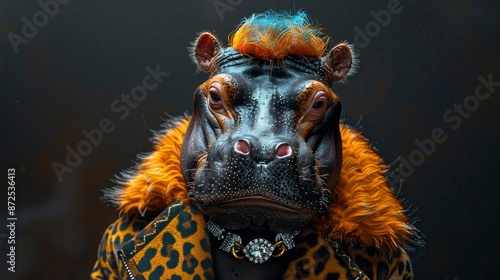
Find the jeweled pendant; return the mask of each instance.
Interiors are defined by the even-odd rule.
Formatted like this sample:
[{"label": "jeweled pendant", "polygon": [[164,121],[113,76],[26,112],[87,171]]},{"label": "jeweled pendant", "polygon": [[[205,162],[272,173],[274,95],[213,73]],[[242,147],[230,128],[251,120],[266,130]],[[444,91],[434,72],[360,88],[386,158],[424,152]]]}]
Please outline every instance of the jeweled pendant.
[{"label": "jeweled pendant", "polygon": [[253,262],[258,264],[262,263],[266,261],[271,257],[273,252],[275,248],[268,240],[260,238],[251,241],[244,247],[243,252],[248,259]]}]

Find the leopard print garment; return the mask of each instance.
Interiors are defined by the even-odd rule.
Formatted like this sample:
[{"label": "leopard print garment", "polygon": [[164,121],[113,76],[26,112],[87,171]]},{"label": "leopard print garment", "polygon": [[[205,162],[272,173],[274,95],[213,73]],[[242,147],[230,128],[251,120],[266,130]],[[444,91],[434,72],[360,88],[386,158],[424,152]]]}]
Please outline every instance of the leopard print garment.
[{"label": "leopard print garment", "polygon": [[[176,201],[154,218],[122,214],[119,219],[108,227],[103,236],[99,249],[98,257],[91,275],[91,279],[216,279],[212,266],[211,249],[204,217],[197,209],[180,201]],[[409,258],[402,249],[391,254],[384,254],[373,248],[363,248],[359,246],[348,246],[338,241],[325,239],[312,228],[304,228],[298,238],[298,247],[286,252],[294,257],[282,279],[413,279]]]}]

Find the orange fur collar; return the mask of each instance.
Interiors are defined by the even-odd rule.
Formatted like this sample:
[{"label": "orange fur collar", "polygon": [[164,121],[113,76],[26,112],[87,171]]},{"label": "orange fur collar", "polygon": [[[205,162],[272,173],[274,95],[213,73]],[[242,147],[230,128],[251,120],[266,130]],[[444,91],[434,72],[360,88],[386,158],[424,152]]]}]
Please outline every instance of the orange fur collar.
[{"label": "orange fur collar", "polygon": [[[315,222],[316,229],[327,237],[349,243],[360,243],[365,246],[391,250],[407,245],[416,230],[409,222],[405,214],[404,207],[387,184],[384,178],[385,167],[381,159],[370,146],[366,139],[356,130],[341,124],[340,128],[343,148],[343,162],[339,180],[334,190],[328,212]],[[180,166],[180,152],[184,134],[189,123],[189,118],[184,118],[172,124],[170,129],[157,138],[155,151],[145,158],[141,164],[137,166],[137,172],[126,181],[115,196],[119,205],[118,209],[122,212],[129,214],[161,211],[174,201],[180,199],[187,203],[192,203],[187,196],[187,187],[183,179]]]}]

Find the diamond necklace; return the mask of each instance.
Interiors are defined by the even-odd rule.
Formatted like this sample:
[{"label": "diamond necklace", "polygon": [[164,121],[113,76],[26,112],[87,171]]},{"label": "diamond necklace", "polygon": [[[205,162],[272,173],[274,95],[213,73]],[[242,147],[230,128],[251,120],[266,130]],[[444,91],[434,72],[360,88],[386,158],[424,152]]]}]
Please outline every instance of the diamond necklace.
[{"label": "diamond necklace", "polygon": [[[245,257],[256,264],[262,263],[268,260],[271,256],[276,257],[282,256],[284,252],[295,247],[295,243],[293,239],[299,232],[298,230],[291,234],[287,233],[277,233],[274,244],[267,240],[262,238],[256,238],[249,242],[246,246],[242,245],[242,241],[240,236],[231,232],[229,232],[224,236],[225,229],[216,224],[210,219],[207,224],[208,230],[219,240],[223,240],[219,249],[232,254],[237,259],[244,259]],[[280,250],[274,254],[273,253],[276,249]]]}]

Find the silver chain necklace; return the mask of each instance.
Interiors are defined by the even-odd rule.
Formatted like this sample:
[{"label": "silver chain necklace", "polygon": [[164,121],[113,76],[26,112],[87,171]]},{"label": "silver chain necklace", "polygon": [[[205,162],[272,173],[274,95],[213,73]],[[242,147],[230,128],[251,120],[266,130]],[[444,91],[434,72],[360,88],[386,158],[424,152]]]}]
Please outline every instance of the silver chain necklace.
[{"label": "silver chain necklace", "polygon": [[[210,219],[207,224],[208,230],[219,240],[223,240],[219,249],[232,254],[236,259],[244,259],[245,257],[256,264],[260,264],[268,260],[271,256],[276,257],[282,256],[284,252],[295,247],[295,243],[293,239],[299,232],[299,230],[291,234],[287,233],[277,233],[274,244],[267,240],[262,238],[256,238],[249,242],[246,246],[242,245],[242,241],[240,236],[231,232],[229,232],[224,236],[225,229],[216,224]],[[280,250],[277,253],[273,253],[276,249]]]}]

